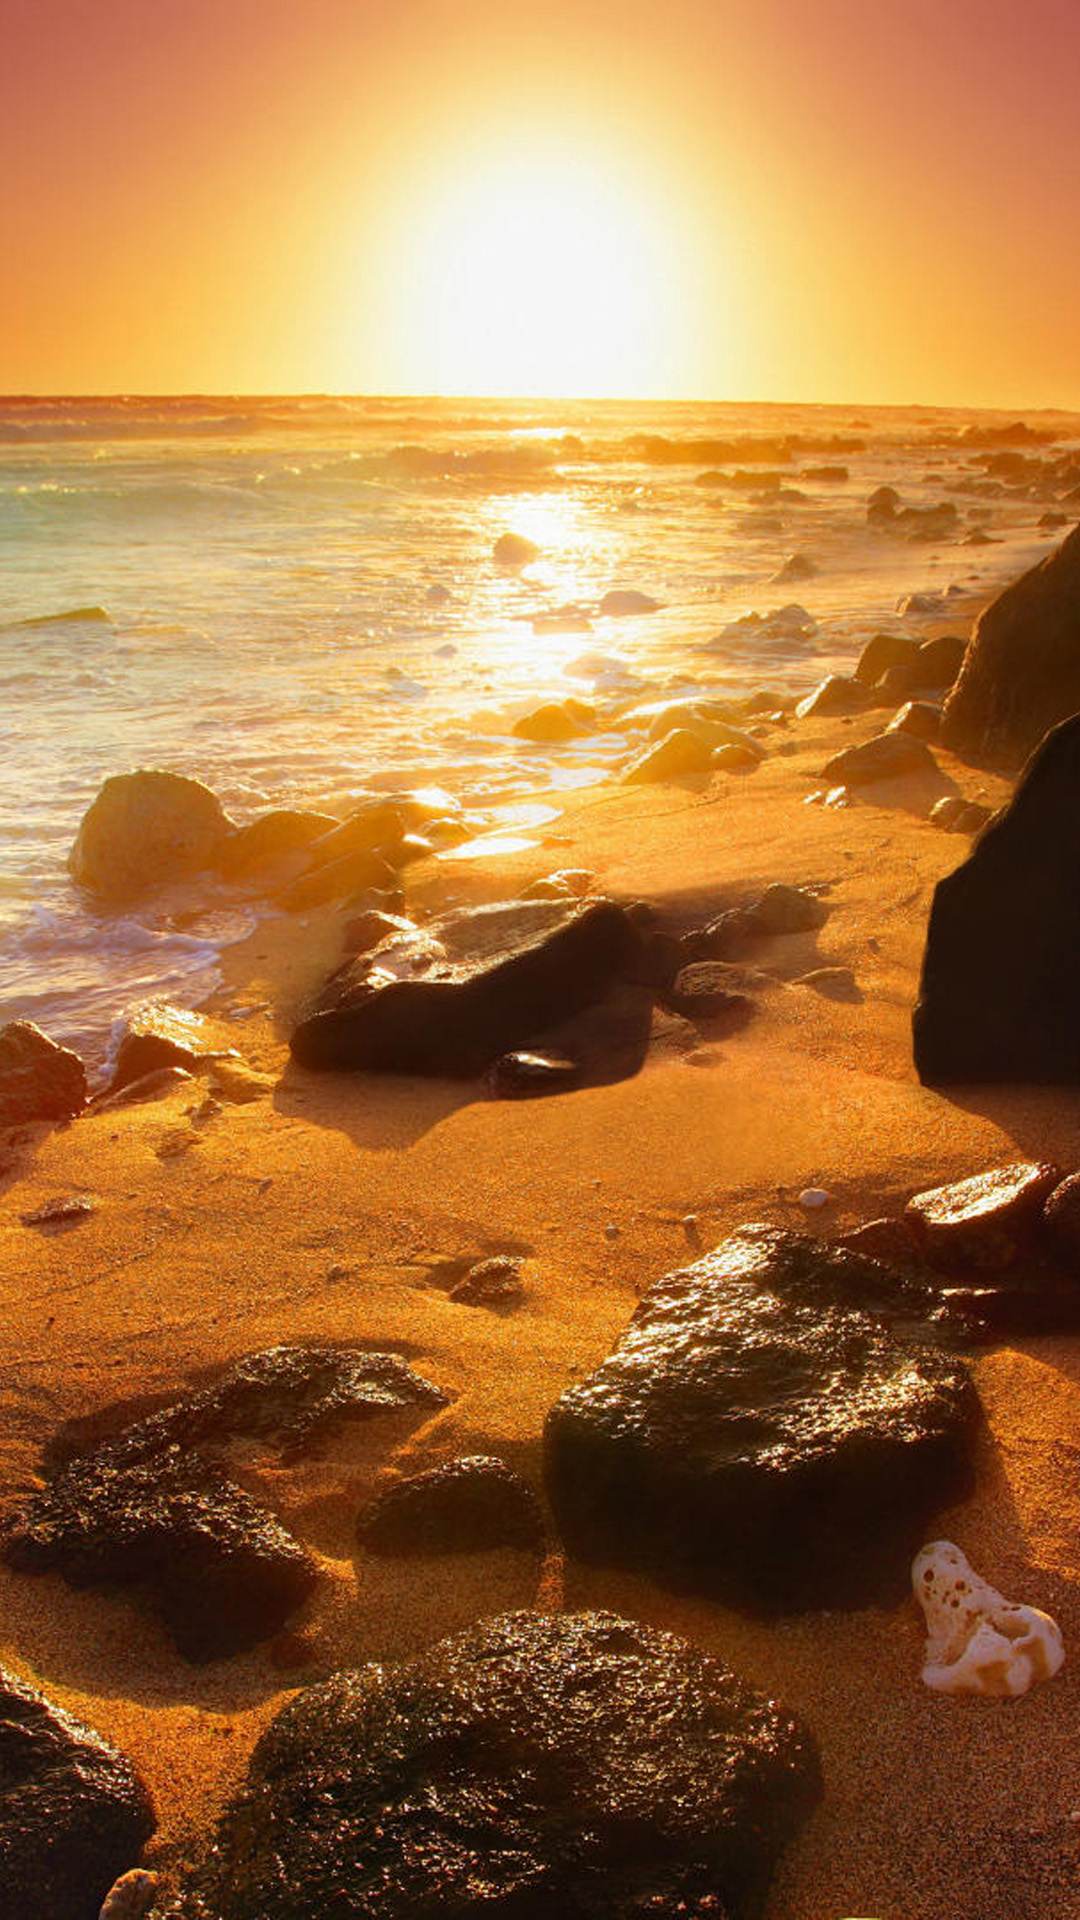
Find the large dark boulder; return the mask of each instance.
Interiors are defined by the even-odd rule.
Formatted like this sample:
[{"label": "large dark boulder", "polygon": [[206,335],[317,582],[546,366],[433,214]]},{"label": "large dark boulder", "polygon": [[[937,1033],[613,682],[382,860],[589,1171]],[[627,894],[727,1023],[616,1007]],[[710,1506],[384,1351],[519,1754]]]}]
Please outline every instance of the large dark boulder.
[{"label": "large dark boulder", "polygon": [[605,1613],[547,1616],[525,1612],[484,1621],[402,1666],[345,1672],[303,1693],[279,1715],[255,1748],[246,1786],[227,1809],[214,1840],[158,1914],[177,1920],[332,1920],[564,1920],[757,1920],[777,1856],[821,1795],[819,1767],[811,1739],[786,1713],[681,1639]]},{"label": "large dark boulder", "polygon": [[956,681],[943,710],[942,740],[949,748],[976,760],[1013,767],[1022,763],[1049,729],[1080,710],[1080,526],[1071,532],[1059,549],[1007,587],[979,618]]},{"label": "large dark boulder", "polygon": [[231,1655],[277,1633],[318,1581],[317,1563],[280,1523],[230,1478],[222,1457],[229,1441],[240,1436],[275,1445],[284,1461],[307,1451],[345,1420],[365,1417],[380,1411],[443,1404],[443,1396],[396,1355],[316,1347],[281,1347],[242,1359],[215,1384],[101,1438],[108,1414],[67,1427],[49,1451],[47,1485],[5,1523],[3,1549],[6,1563],[22,1572],[58,1571],[73,1585],[134,1586],[141,1591],[185,1657],[200,1661]]},{"label": "large dark boulder", "polygon": [[85,1107],[89,1095],[84,1064],[77,1054],[51,1040],[31,1021],[13,1021],[0,1029],[0,1128],[43,1120],[62,1120],[74,1116]]},{"label": "large dark boulder", "polygon": [[645,1294],[618,1345],[588,1380],[567,1390],[548,1415],[544,1438],[546,1480],[551,1503],[569,1549],[581,1559],[643,1567],[662,1579],[767,1610],[860,1604],[901,1593],[928,1517],[965,1488],[978,1402],[963,1365],[886,1330],[878,1305],[881,1292],[906,1284],[878,1263],[778,1228],[746,1226],[699,1262],[657,1281]]},{"label": "large dark boulder", "polygon": [[1025,768],[1010,804],[984,828],[965,863],[938,884],[933,898],[913,1026],[915,1063],[921,1080],[930,1085],[993,1083],[1080,1083],[1080,884],[1080,715],[1061,724],[1046,737]]},{"label": "large dark boulder", "polygon": [[49,1702],[41,1693],[0,1669],[0,1920],[96,1920],[102,1903],[116,1878],[136,1863],[156,1824],[148,1791],[129,1761],[98,1735]]},{"label": "large dark boulder", "polygon": [[212,791],[197,780],[163,771],[144,769],[108,778],[83,818],[67,864],[75,882],[108,902],[123,903],[161,885],[218,865],[235,830]]},{"label": "large dark boulder", "polygon": [[607,901],[580,910],[553,902],[524,902],[451,916],[427,929],[421,940],[387,943],[347,966],[331,979],[316,1010],[296,1028],[289,1046],[301,1066],[326,1070],[367,1069],[465,1078],[479,1075],[502,1055],[532,1046],[558,1023],[603,999],[615,983],[634,975],[641,958],[641,935],[621,908]]}]

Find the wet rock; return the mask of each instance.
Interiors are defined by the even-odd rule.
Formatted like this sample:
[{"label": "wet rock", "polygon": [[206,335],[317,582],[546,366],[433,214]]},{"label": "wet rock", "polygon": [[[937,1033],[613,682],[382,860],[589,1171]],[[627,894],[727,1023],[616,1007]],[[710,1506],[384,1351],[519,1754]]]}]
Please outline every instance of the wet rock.
[{"label": "wet rock", "polygon": [[218,1456],[230,1439],[240,1435],[276,1445],[286,1461],[306,1452],[347,1419],[368,1417],[379,1411],[443,1403],[439,1391],[413,1373],[399,1356],[349,1349],[282,1347],[244,1358],[214,1384],[101,1440],[95,1420],[71,1425],[50,1452],[48,1484],[4,1525],[4,1560],[18,1572],[58,1571],[73,1585],[136,1586],[145,1596],[185,1658],[197,1661],[227,1657],[277,1633],[318,1582],[318,1566],[294,1538],[231,1479]]},{"label": "wet rock", "polygon": [[687,1642],[603,1612],[557,1616],[520,1613],[482,1622],[401,1666],[344,1673],[298,1696],[275,1721],[255,1749],[246,1786],[226,1811],[216,1837],[163,1912],[171,1920],[325,1920],[337,1912],[377,1920],[476,1920],[486,1914],[570,1920],[620,1920],[662,1914],[757,1920],[776,1858],[822,1793],[813,1743],[790,1717]]},{"label": "wet rock", "polygon": [[1062,1170],[1049,1163],[1020,1162],[982,1172],[962,1181],[918,1194],[908,1202],[905,1212],[929,1260],[947,1265],[1001,1266],[1016,1258],[1019,1241],[1041,1216],[1043,1202],[1062,1179]]},{"label": "wet rock", "polygon": [[533,1098],[569,1091],[579,1085],[582,1077],[580,1063],[563,1055],[533,1050],[517,1050],[502,1055],[490,1066],[487,1078],[490,1094],[495,1099]]},{"label": "wet rock", "polygon": [[[359,848],[318,865],[298,878],[275,897],[285,912],[301,912],[347,898],[358,891],[367,889],[392,890],[397,885],[397,868],[383,852]],[[400,836],[394,846],[395,854],[401,845]]]},{"label": "wet rock", "polygon": [[888,526],[894,518],[900,506],[900,496],[896,489],[883,484],[874,490],[867,501],[866,516],[868,524],[872,527]]},{"label": "wet rock", "polygon": [[1068,1176],[1055,1187],[1046,1200],[1043,1211],[1043,1218],[1052,1240],[1064,1258],[1080,1272],[1080,1174],[1075,1173]]},{"label": "wet rock", "polygon": [[578,738],[595,730],[595,716],[593,710],[582,702],[569,700],[547,703],[520,717],[513,725],[511,730],[514,737],[540,744],[557,744]]},{"label": "wet rock", "polygon": [[518,568],[529,564],[538,558],[541,550],[538,545],[526,537],[513,532],[506,532],[498,537],[493,546],[492,555],[497,564],[509,568]]},{"label": "wet rock", "polygon": [[822,681],[814,691],[799,702],[795,710],[797,717],[852,715],[864,711],[870,700],[865,685],[856,677],[834,674]]},{"label": "wet rock", "polygon": [[388,938],[401,934],[416,933],[415,923],[398,914],[390,913],[377,908],[368,908],[347,922],[342,931],[343,950],[351,956],[370,952]]},{"label": "wet rock", "polygon": [[530,1487],[499,1458],[484,1456],[463,1456],[387,1485],[360,1516],[357,1531],[362,1545],[380,1555],[437,1554],[486,1551],[504,1547],[538,1549],[544,1536],[540,1506]]},{"label": "wet rock", "polygon": [[0,1920],[98,1920],[99,1910],[118,1875],[135,1862],[156,1825],[149,1793],[130,1762],[99,1735],[53,1705],[39,1691],[0,1670]]},{"label": "wet rock", "polygon": [[543,1047],[545,1033],[562,1020],[602,1000],[617,981],[633,977],[641,956],[641,936],[621,909],[608,901],[581,908],[554,902],[521,903],[479,910],[431,923],[422,974],[409,973],[413,963],[408,945],[402,947],[400,971],[395,975],[386,946],[379,950],[379,968],[371,975],[361,960],[330,981],[319,1006],[293,1033],[290,1050],[300,1065],[323,1070],[373,1070],[473,1077],[505,1054]]},{"label": "wet rock", "polygon": [[635,589],[613,589],[605,593],[600,602],[599,609],[600,613],[609,617],[623,617],[650,613],[660,609],[661,603],[645,593]]},{"label": "wet rock", "polygon": [[108,779],[83,818],[67,864],[75,882],[103,899],[118,902],[132,899],[164,884],[217,866],[235,830],[214,794],[199,781],[162,771],[142,770]]},{"label": "wet rock", "polygon": [[225,844],[220,857],[220,869],[227,878],[238,880],[257,880],[299,855],[304,854],[314,842],[337,825],[333,816],[309,810],[277,809],[259,816],[241,829]]},{"label": "wet rock", "polygon": [[643,1566],[659,1578],[769,1610],[857,1604],[899,1592],[928,1515],[957,1497],[968,1483],[978,1399],[962,1366],[885,1330],[880,1313],[852,1304],[908,1284],[879,1264],[772,1227],[743,1228],[694,1266],[667,1276],[647,1290],[618,1346],[587,1381],[568,1390],[548,1415],[544,1438],[546,1480],[551,1503],[569,1549],[584,1560]]},{"label": "wet rock", "polygon": [[882,1217],[868,1222],[839,1237],[835,1243],[838,1247],[894,1266],[919,1268],[925,1266],[925,1257],[912,1222],[902,1217]]},{"label": "wet rock", "polygon": [[1049,730],[1080,710],[1080,528],[1075,528],[1056,551],[1005,589],[979,617],[957,680],[944,706],[942,739],[952,750],[977,760],[1012,767],[1019,765]]},{"label": "wet rock", "polygon": [[707,771],[713,763],[714,747],[701,733],[685,728],[676,728],[657,743],[632,760],[623,770],[621,778],[624,783],[635,784],[659,783]]},{"label": "wet rock", "polygon": [[772,578],[772,584],[778,584],[803,581],[816,577],[820,570],[817,564],[806,553],[796,552],[789,556]]},{"label": "wet rock", "polygon": [[959,673],[968,644],[957,636],[943,635],[924,641],[918,648],[916,667],[920,685],[929,688],[951,688]]},{"label": "wet rock", "polygon": [[213,1023],[200,1014],[159,1001],[147,1001],[130,1011],[125,1018],[112,1079],[108,1091],[113,1094],[150,1074],[164,1068],[179,1067],[190,1073],[213,1058],[234,1051],[220,1047]]},{"label": "wet rock", "polygon": [[967,809],[967,803],[960,795],[947,795],[933,805],[928,816],[932,824],[944,831],[955,831],[959,829],[959,824]]},{"label": "wet rock", "polygon": [[7,1023],[0,1031],[0,1128],[40,1121],[67,1119],[81,1112],[87,1103],[88,1093],[85,1069],[78,1054],[51,1041],[34,1023],[23,1020]]},{"label": "wet rock", "polygon": [[520,1262],[508,1256],[494,1256],[489,1259],[475,1263],[461,1279],[450,1289],[449,1298],[459,1304],[500,1308],[517,1304],[524,1296]]},{"label": "wet rock", "polygon": [[936,741],[940,733],[940,710],[927,702],[907,701],[897,712],[889,723],[886,730],[888,734],[905,734],[926,742]]},{"label": "wet rock", "polygon": [[876,687],[888,670],[898,667],[913,668],[919,652],[919,643],[909,637],[882,632],[873,636],[864,647],[855,670],[856,678],[869,687]]},{"label": "wet rock", "polygon": [[915,773],[938,773],[937,764],[928,747],[920,740],[907,733],[885,733],[836,754],[826,762],[821,776],[833,782],[858,786]]},{"label": "wet rock", "polygon": [[915,1063],[921,1080],[930,1085],[990,1082],[1064,1084],[1080,1083],[1080,1004],[1075,990],[1080,953],[1080,897],[1075,880],[1080,867],[1080,717],[1056,727],[1032,757],[1009,804],[986,825],[963,864],[938,884],[933,898],[913,1026]]}]

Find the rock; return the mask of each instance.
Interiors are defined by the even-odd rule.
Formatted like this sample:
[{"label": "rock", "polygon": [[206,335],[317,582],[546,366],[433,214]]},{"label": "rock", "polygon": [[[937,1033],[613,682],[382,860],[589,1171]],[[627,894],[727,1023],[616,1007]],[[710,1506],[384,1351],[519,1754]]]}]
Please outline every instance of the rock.
[{"label": "rock", "polygon": [[913,1027],[915,1062],[921,1080],[932,1085],[985,1082],[1064,1084],[1080,1083],[1080,1007],[1075,990],[1080,951],[1080,895],[1075,884],[1080,865],[1080,717],[1053,730],[1029,762],[1011,801],[982,831],[965,862],[937,885],[933,899]]},{"label": "rock", "polygon": [[866,516],[868,525],[875,529],[890,528],[896,517],[900,504],[900,495],[892,486],[882,485],[874,490],[867,502]]},{"label": "rock", "polygon": [[1018,1242],[1041,1215],[1043,1203],[1062,1179],[1061,1169],[1049,1163],[1018,1162],[980,1173],[966,1180],[918,1194],[907,1203],[905,1213],[929,1259],[947,1265],[1002,1266],[1016,1258]]},{"label": "rock", "polygon": [[511,730],[514,737],[540,744],[557,744],[581,737],[594,730],[594,718],[584,718],[594,712],[581,702],[570,700],[547,703],[516,720]]},{"label": "rock", "polygon": [[820,570],[816,563],[806,554],[799,552],[790,555],[772,578],[772,584],[781,584],[787,582],[800,582],[816,577]]},{"label": "rock", "polygon": [[663,1000],[671,1010],[692,1020],[713,1022],[722,1020],[727,1027],[734,1029],[743,1026],[754,1013],[753,1002],[746,994],[732,990],[729,984],[729,971],[722,962],[702,960],[681,968],[670,986],[663,990]]},{"label": "rock", "polygon": [[826,762],[821,776],[833,782],[857,786],[920,772],[937,774],[938,768],[934,756],[923,742],[907,733],[885,733],[836,754]]},{"label": "rock", "polygon": [[933,805],[928,817],[932,824],[944,831],[954,831],[958,829],[960,821],[967,809],[967,804],[961,795],[947,795]]},{"label": "rock", "polygon": [[218,1382],[102,1439],[100,1419],[69,1430],[47,1465],[54,1467],[47,1484],[4,1524],[4,1559],[19,1572],[59,1571],[72,1585],[136,1585],[186,1658],[197,1661],[226,1657],[278,1633],[320,1577],[316,1562],[276,1520],[230,1479],[218,1455],[236,1435],[278,1445],[283,1459],[296,1458],[342,1423],[387,1409],[442,1404],[443,1396],[395,1355],[319,1347],[281,1347],[241,1359]]},{"label": "rock", "polygon": [[807,986],[825,997],[841,1002],[861,1004],[864,996],[851,969],[843,966],[825,966],[810,971],[798,977],[793,984]]},{"label": "rock", "polygon": [[459,1304],[499,1308],[516,1304],[524,1298],[520,1261],[507,1256],[495,1256],[489,1259],[475,1263],[462,1278],[450,1289],[449,1298]]},{"label": "rock", "polygon": [[258,1073],[240,1061],[216,1060],[211,1063],[209,1078],[211,1089],[222,1099],[232,1104],[248,1104],[270,1094],[277,1083],[272,1075]]},{"label": "rock", "polygon": [[789,1717],[687,1642],[608,1613],[519,1614],[484,1621],[397,1667],[366,1667],[307,1690],[285,1708],[258,1742],[244,1787],[164,1914],[181,1920],[329,1920],[332,1913],[401,1920],[479,1920],[482,1915],[628,1920],[630,1915],[758,1916],[778,1854],[821,1795],[820,1773],[811,1740]]},{"label": "rock", "polygon": [[[621,909],[610,902],[568,908],[555,901],[475,910],[431,925],[424,977],[386,974],[372,982],[359,962],[330,982],[319,1007],[294,1032],[290,1045],[298,1064],[320,1070],[372,1070],[470,1077],[481,1073],[502,1055],[535,1047],[558,1021],[603,999],[616,981],[632,977],[641,958],[641,937]],[[410,964],[407,949],[403,950],[402,969]]]},{"label": "rock", "polygon": [[937,688],[951,687],[959,674],[968,645],[960,637],[944,635],[923,642],[919,647],[915,664],[919,684],[924,687]]},{"label": "rock", "polygon": [[865,711],[869,698],[867,689],[859,679],[843,675],[834,674],[827,677],[814,691],[799,702],[795,710],[797,718],[834,715],[849,715]]},{"label": "rock", "polygon": [[926,1262],[913,1225],[908,1219],[894,1217],[884,1217],[872,1220],[838,1238],[835,1244],[839,1247],[895,1267],[923,1267]]},{"label": "rock", "polygon": [[659,610],[661,603],[644,592],[631,589],[613,589],[605,593],[600,602],[599,612],[609,617],[621,617],[646,614]]},{"label": "rock", "polygon": [[831,1196],[827,1190],[819,1187],[810,1187],[801,1191],[798,1196],[798,1203],[805,1211],[812,1212],[819,1211],[831,1203]]},{"label": "rock", "polygon": [[1043,1210],[1044,1223],[1060,1252],[1075,1269],[1080,1270],[1080,1174],[1075,1173],[1062,1180],[1051,1192],[1045,1202]]},{"label": "rock", "polygon": [[966,802],[962,806],[954,822],[954,831],[972,834],[980,832],[993,816],[992,808],[980,803]]},{"label": "rock", "polygon": [[888,734],[905,734],[925,742],[932,742],[940,736],[940,710],[934,706],[925,702],[908,701],[894,715],[886,730]]},{"label": "rock", "polygon": [[763,758],[763,750],[755,739],[747,732],[731,725],[711,709],[714,703],[694,704],[683,702],[667,705],[650,718],[647,733],[650,740],[661,741],[673,731],[684,730],[694,733],[714,748],[727,745],[744,748],[758,759]]},{"label": "rock", "polygon": [[[371,889],[392,890],[397,884],[397,869],[382,852],[358,848],[342,856],[319,865],[301,876],[276,896],[279,905],[287,912],[301,912],[345,898],[356,891]],[[400,838],[395,844],[395,853],[401,845]]]},{"label": "rock", "polygon": [[869,687],[876,686],[888,670],[895,667],[913,668],[919,653],[919,643],[909,637],[881,632],[872,637],[864,647],[855,670],[855,677]]},{"label": "rock", "polygon": [[220,869],[228,879],[249,880],[261,877],[297,855],[305,853],[313,843],[338,824],[333,816],[309,810],[277,809],[261,815],[238,831],[225,843],[220,856]]},{"label": "rock", "polygon": [[113,1075],[108,1091],[110,1095],[163,1068],[178,1067],[190,1073],[213,1058],[224,1053],[234,1056],[234,1050],[215,1045],[216,1033],[213,1023],[200,1014],[159,1001],[147,1001],[131,1010],[125,1017]]},{"label": "rock", "polygon": [[189,1071],[176,1066],[158,1068],[127,1084],[117,1092],[95,1096],[88,1111],[95,1115],[117,1110],[132,1105],[165,1097],[177,1090],[192,1085],[194,1075]]},{"label": "rock", "polygon": [[829,908],[826,902],[803,888],[782,883],[773,883],[767,887],[762,895],[747,907],[739,910],[743,932],[748,934],[767,937],[788,935],[820,928],[828,918]]},{"label": "rock", "polygon": [[1033,1683],[1054,1676],[1064,1663],[1065,1653],[1060,1629],[1051,1617],[1038,1609],[1005,1601],[1000,1593],[974,1572],[962,1551],[950,1541],[932,1541],[917,1554],[912,1567],[912,1588],[926,1619],[927,1637],[922,1678],[927,1686],[945,1693],[970,1693],[994,1697],[1015,1697],[1026,1693]]},{"label": "rock", "polygon": [[506,1547],[538,1550],[544,1537],[540,1506],[530,1487],[500,1459],[486,1456],[463,1456],[386,1485],[360,1517],[357,1530],[361,1545],[380,1555],[471,1553]]},{"label": "rock", "polygon": [[1012,767],[1019,765],[1052,727],[1080,711],[1080,526],[1070,533],[1058,550],[1006,588],[978,619],[959,676],[944,706],[942,739],[949,748],[974,759]]},{"label": "rock", "polygon": [[215,795],[199,781],[167,772],[142,770],[108,779],[84,816],[67,863],[74,882],[102,898],[114,902],[128,901],[154,888],[218,865],[234,830]]},{"label": "rock", "polygon": [[378,908],[367,908],[346,923],[342,931],[343,950],[350,956],[370,953],[386,939],[401,934],[408,934],[417,932],[416,924],[399,914],[390,913]]},{"label": "rock", "polygon": [[0,1915],[3,1920],[98,1920],[99,1909],[118,1875],[137,1859],[156,1824],[148,1791],[130,1762],[104,1739],[49,1702],[39,1691],[0,1669]]},{"label": "rock", "polygon": [[121,1876],[116,1882],[102,1905],[98,1920],[140,1920],[150,1910],[160,1878],[156,1873],[134,1868]]},{"label": "rock", "polygon": [[763,757],[761,750],[755,746],[728,744],[722,744],[715,749],[712,759],[713,770],[730,772],[755,770],[761,765]]},{"label": "rock", "polygon": [[415,804],[415,796],[397,795],[390,797],[372,795],[365,800],[343,821],[337,823],[311,843],[308,849],[313,869],[344,859],[349,855],[362,853],[379,854],[389,861],[405,833],[423,826],[441,810],[438,805]]},{"label": "rock", "polygon": [[897,665],[886,669],[876,687],[877,704],[904,703],[917,692],[920,684],[917,670],[913,666]]},{"label": "rock", "polygon": [[489,1093],[495,1099],[533,1098],[573,1090],[581,1081],[580,1063],[561,1055],[533,1050],[518,1050],[501,1055],[489,1068],[487,1079]]},{"label": "rock", "polygon": [[497,538],[492,549],[494,559],[498,565],[510,568],[519,568],[527,565],[538,558],[541,550],[537,544],[524,536],[508,531]]},{"label": "rock", "polygon": [[41,1121],[68,1119],[82,1111],[89,1095],[84,1064],[76,1053],[51,1041],[34,1023],[19,1019],[0,1028],[0,1128]]},{"label": "rock", "polygon": [[739,1604],[771,1610],[860,1605],[898,1591],[928,1515],[953,1500],[967,1483],[978,1401],[962,1366],[886,1331],[879,1314],[852,1303],[908,1284],[878,1264],[777,1228],[744,1227],[702,1260],[657,1282],[646,1292],[618,1346],[589,1379],[563,1393],[544,1426],[545,1470],[550,1501],[570,1552],[587,1561],[624,1563]]},{"label": "rock", "polygon": [[20,1216],[23,1225],[33,1227],[67,1227],[82,1223],[96,1211],[94,1203],[84,1196],[59,1196],[39,1207]]},{"label": "rock", "polygon": [[621,778],[624,783],[637,784],[659,783],[706,771],[712,766],[715,748],[700,733],[686,729],[675,729],[655,745],[638,756],[624,768]]}]

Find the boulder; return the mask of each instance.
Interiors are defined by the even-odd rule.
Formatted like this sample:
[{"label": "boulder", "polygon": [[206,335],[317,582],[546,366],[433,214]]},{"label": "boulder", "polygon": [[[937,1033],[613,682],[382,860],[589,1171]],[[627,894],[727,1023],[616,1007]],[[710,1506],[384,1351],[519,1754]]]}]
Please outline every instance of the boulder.
[{"label": "boulder", "polygon": [[795,709],[797,718],[850,715],[864,711],[869,702],[868,690],[862,681],[855,677],[833,674],[820,683],[816,689],[800,701]]},{"label": "boulder", "polygon": [[46,1699],[38,1690],[0,1670],[0,1920],[98,1920],[98,1913],[117,1876],[136,1862],[156,1823],[148,1790],[131,1763],[105,1740]]},{"label": "boulder", "polygon": [[245,1786],[226,1809],[215,1837],[182,1876],[178,1894],[159,1913],[175,1920],[328,1920],[332,1913],[387,1920],[476,1920],[495,1913],[524,1920],[622,1920],[656,1914],[758,1920],[777,1856],[821,1796],[820,1771],[811,1739],[788,1715],[687,1642],[608,1613],[545,1615],[525,1612],[489,1619],[438,1644],[407,1664],[342,1672],[290,1702],[255,1748]]},{"label": "boulder", "polygon": [[886,1329],[878,1307],[883,1289],[904,1290],[908,1283],[881,1264],[778,1228],[745,1227],[696,1264],[659,1280],[646,1292],[617,1347],[589,1379],[567,1390],[548,1415],[543,1439],[549,1499],[569,1550],[583,1560],[643,1567],[658,1578],[766,1611],[856,1605],[899,1594],[928,1516],[967,1489],[978,1402],[963,1366]]},{"label": "boulder", "polygon": [[486,1456],[462,1456],[386,1485],[359,1518],[357,1531],[361,1544],[379,1555],[421,1555],[486,1551],[508,1546],[534,1551],[542,1544],[543,1524],[538,1501],[529,1486],[500,1459]]},{"label": "boulder", "polygon": [[163,1068],[178,1067],[189,1073],[212,1059],[235,1054],[235,1050],[221,1048],[214,1024],[200,1014],[158,1001],[147,1001],[133,1009],[125,1016],[112,1079],[108,1091],[110,1095]]},{"label": "boulder", "polygon": [[941,718],[939,708],[927,702],[907,701],[894,715],[886,730],[887,734],[904,733],[924,742],[931,742],[939,738]]},{"label": "boulder", "polygon": [[1080,711],[1080,526],[1053,553],[1006,588],[979,617],[958,678],[944,706],[942,739],[950,749],[976,760],[1015,768],[1029,755],[1049,729]]},{"label": "boulder", "polygon": [[127,902],[159,886],[218,866],[235,831],[216,796],[198,780],[162,771],[142,770],[108,779],[83,818],[67,864],[75,882],[107,902]]},{"label": "boulder", "polygon": [[938,773],[937,762],[925,743],[906,732],[886,732],[858,745],[842,750],[827,761],[821,775],[832,783],[858,786],[915,773]]},{"label": "boulder", "polygon": [[869,687],[876,686],[888,670],[897,667],[913,667],[919,652],[919,643],[911,638],[879,631],[866,643],[855,669],[855,677]]},{"label": "boulder", "polygon": [[67,1119],[81,1112],[89,1098],[84,1064],[76,1053],[51,1041],[32,1021],[13,1021],[0,1028],[0,1128],[35,1122]]},{"label": "boulder", "polygon": [[1080,1007],[1075,987],[1080,956],[1080,897],[1075,880],[1080,867],[1080,720],[1079,716],[1054,728],[1027,764],[1010,804],[986,825],[963,864],[938,884],[933,897],[913,1025],[915,1064],[924,1083],[1080,1083]]},{"label": "boulder", "polygon": [[641,957],[641,937],[622,909],[608,901],[581,908],[561,902],[522,902],[449,916],[429,927],[420,952],[403,945],[397,964],[387,942],[379,949],[377,969],[370,970],[362,957],[332,979],[315,1011],[296,1028],[289,1045],[298,1064],[320,1070],[375,1070],[465,1078],[479,1075],[502,1055],[533,1047],[555,1023],[602,1000],[616,982],[633,976]]},{"label": "boulder", "polygon": [[928,688],[942,688],[951,687],[959,674],[968,644],[959,636],[942,635],[925,641],[919,646],[915,666],[919,685]]},{"label": "boulder", "polygon": [[624,768],[621,778],[624,783],[635,784],[659,783],[706,771],[712,766],[715,748],[709,739],[696,730],[677,728],[634,759]]},{"label": "boulder", "polygon": [[492,548],[493,557],[498,565],[509,568],[520,568],[530,563],[539,557],[540,547],[525,536],[511,532],[506,532],[498,537]]},{"label": "boulder", "polygon": [[333,816],[309,810],[276,809],[259,816],[242,828],[225,844],[220,859],[221,872],[228,878],[241,881],[256,880],[305,852],[311,844],[337,825]]},{"label": "boulder", "polygon": [[593,722],[584,716],[592,712],[582,703],[571,700],[547,703],[520,717],[514,724],[511,730],[514,737],[538,744],[558,744],[579,738],[593,730]]},{"label": "boulder", "polygon": [[633,589],[613,589],[605,593],[599,604],[600,613],[609,617],[622,617],[647,614],[660,609],[661,603],[642,591]]}]

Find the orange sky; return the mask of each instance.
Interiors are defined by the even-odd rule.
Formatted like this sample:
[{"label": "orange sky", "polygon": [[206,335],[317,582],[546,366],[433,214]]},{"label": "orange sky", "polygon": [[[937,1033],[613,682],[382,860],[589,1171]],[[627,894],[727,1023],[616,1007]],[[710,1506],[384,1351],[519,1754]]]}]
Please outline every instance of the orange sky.
[{"label": "orange sky", "polygon": [[1080,406],[1080,7],[1070,0],[689,0],[120,0],[6,0],[0,12],[0,218],[0,390],[25,391],[578,391],[681,397]]}]

